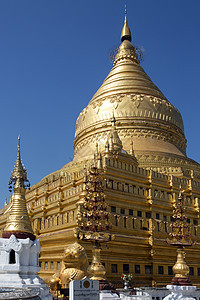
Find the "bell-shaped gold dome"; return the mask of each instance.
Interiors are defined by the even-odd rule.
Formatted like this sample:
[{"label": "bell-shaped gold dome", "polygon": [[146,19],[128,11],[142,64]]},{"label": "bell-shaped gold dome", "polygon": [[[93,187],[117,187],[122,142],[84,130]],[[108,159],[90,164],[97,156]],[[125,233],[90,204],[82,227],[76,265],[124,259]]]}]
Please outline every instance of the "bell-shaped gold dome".
[{"label": "bell-shaped gold dome", "polygon": [[152,81],[140,65],[135,48],[130,41],[131,37],[131,33],[127,31],[127,22],[125,19],[125,28],[122,32],[122,42],[115,57],[114,66],[104,81],[87,106],[80,114],[76,123],[76,130],[74,144],[75,160],[83,159],[91,157],[95,151],[95,143],[98,142],[100,149],[104,149],[107,138],[111,129],[111,121],[114,112],[116,120],[116,127],[125,151],[130,152],[130,141],[133,140],[134,152],[138,161],[140,166],[145,166],[145,162],[151,157],[153,167],[154,163],[154,157],[160,154],[166,156],[169,162],[172,156],[176,156],[182,159],[186,159],[186,140],[184,134],[184,128],[182,118],[179,112],[166,98],[156,85]]}]

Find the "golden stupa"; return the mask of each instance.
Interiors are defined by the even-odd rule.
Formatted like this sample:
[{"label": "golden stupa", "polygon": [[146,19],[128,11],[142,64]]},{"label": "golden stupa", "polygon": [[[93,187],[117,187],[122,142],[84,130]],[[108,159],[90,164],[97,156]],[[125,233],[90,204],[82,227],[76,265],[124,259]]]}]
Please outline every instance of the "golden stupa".
[{"label": "golden stupa", "polygon": [[[191,229],[191,237],[194,242],[194,246],[187,250],[187,263],[190,268],[190,278],[195,285],[199,285],[200,271],[200,227],[199,223],[200,191],[200,165],[186,156],[186,142],[181,114],[166,98],[141,67],[136,49],[131,42],[131,33],[126,15],[121,37],[121,44],[115,57],[113,67],[101,86],[77,118],[74,145],[74,159],[60,170],[48,175],[26,192],[26,200],[34,232],[40,240],[41,246],[40,262],[41,266],[40,276],[47,280],[59,270],[64,250],[67,246],[77,241],[85,248],[89,261],[92,262],[92,243],[78,239],[76,233],[79,223],[78,217],[84,196],[84,183],[85,173],[94,163],[94,154],[102,156],[102,164],[101,168],[104,176],[104,186],[105,200],[108,206],[112,228],[108,230],[108,234],[115,235],[115,240],[110,241],[107,246],[102,245],[101,260],[105,267],[107,280],[112,282],[117,286],[122,285],[121,280],[122,273],[133,273],[135,286],[153,285],[164,286],[172,280],[173,266],[176,260],[176,251],[165,242],[171,230],[171,222],[173,206],[179,194],[180,184],[184,191],[184,204]],[[10,209],[12,200],[0,212],[0,228],[4,228]]]},{"label": "golden stupa", "polygon": [[18,137],[18,150],[16,162],[9,182],[10,190],[11,191],[13,183],[13,192],[10,209],[3,232],[3,238],[9,238],[13,234],[18,238],[26,238],[28,237],[33,240],[35,239],[29,215],[27,209],[25,195],[26,188],[26,184],[28,181],[27,174],[26,170],[22,164],[20,152],[20,137]]}]

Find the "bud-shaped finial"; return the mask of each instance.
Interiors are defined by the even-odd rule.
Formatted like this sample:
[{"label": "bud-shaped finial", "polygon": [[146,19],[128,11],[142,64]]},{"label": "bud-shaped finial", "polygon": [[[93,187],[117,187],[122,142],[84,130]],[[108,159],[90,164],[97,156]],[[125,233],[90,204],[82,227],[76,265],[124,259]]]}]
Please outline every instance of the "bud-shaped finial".
[{"label": "bud-shaped finial", "polygon": [[131,36],[131,32],[127,22],[127,7],[125,3],[125,17],[124,24],[121,35],[121,41],[124,42],[122,41],[127,40],[131,41],[132,37]]}]

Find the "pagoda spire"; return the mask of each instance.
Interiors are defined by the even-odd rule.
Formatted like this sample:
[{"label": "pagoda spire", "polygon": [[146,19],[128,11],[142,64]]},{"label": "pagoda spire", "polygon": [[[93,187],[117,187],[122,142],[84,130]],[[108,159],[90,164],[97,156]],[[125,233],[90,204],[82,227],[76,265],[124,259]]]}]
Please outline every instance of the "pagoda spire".
[{"label": "pagoda spire", "polygon": [[11,211],[10,211],[3,234],[3,238],[9,238],[12,234],[19,238],[23,239],[28,237],[32,240],[36,239],[35,238],[32,228],[26,205],[25,195],[26,189],[30,187],[29,181],[27,177],[27,172],[25,168],[22,163],[20,149],[20,135],[18,138],[18,149],[16,162],[12,172],[11,177],[9,183],[9,188],[10,192],[13,190]]},{"label": "pagoda spire", "polygon": [[122,41],[127,40],[131,41],[132,37],[131,36],[131,32],[127,22],[127,8],[125,3],[125,17],[124,24],[121,35],[121,41],[124,42]]},{"label": "pagoda spire", "polygon": [[20,149],[20,134],[18,137],[18,143],[17,147],[18,149],[16,162],[12,172],[12,175],[10,179],[9,185],[9,189],[11,192],[12,188],[12,183],[13,185],[13,192],[17,187],[21,187],[25,188],[30,186],[29,181],[27,177],[27,172],[22,163]]},{"label": "pagoda spire", "polygon": [[130,155],[134,155],[133,142],[133,140],[131,140],[130,147],[131,145],[130,150]]},{"label": "pagoda spire", "polygon": [[118,134],[116,127],[116,120],[114,115],[114,111],[113,114],[113,116],[111,120],[111,125],[112,123],[110,135],[111,142],[111,146],[112,150],[118,151],[121,152],[123,147],[122,144],[122,142]]}]

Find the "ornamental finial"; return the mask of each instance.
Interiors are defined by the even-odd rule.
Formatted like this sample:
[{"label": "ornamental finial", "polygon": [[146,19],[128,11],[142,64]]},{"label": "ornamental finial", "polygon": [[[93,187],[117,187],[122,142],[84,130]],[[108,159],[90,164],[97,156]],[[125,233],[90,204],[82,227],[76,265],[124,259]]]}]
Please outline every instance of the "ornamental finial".
[{"label": "ornamental finial", "polygon": [[116,122],[115,113],[114,115],[114,111],[113,109],[113,113],[111,121],[113,127],[114,125],[115,127]]},{"label": "ornamental finial", "polygon": [[124,24],[121,35],[121,41],[124,42],[122,41],[127,40],[131,41],[132,37],[131,39],[131,32],[127,22],[127,7],[125,3],[125,17]]},{"label": "ornamental finial", "polygon": [[20,135],[18,135],[18,147],[17,145],[19,152],[20,150]]},{"label": "ornamental finial", "polygon": [[134,155],[133,142],[133,140],[131,140],[130,147],[130,155]]},{"label": "ornamental finial", "polygon": [[11,192],[13,186],[13,189],[18,188],[16,187],[28,188],[31,186],[27,177],[27,172],[25,168],[22,163],[20,149],[20,134],[18,137],[18,144],[17,146],[18,150],[16,162],[11,175],[9,183],[9,191]]}]

